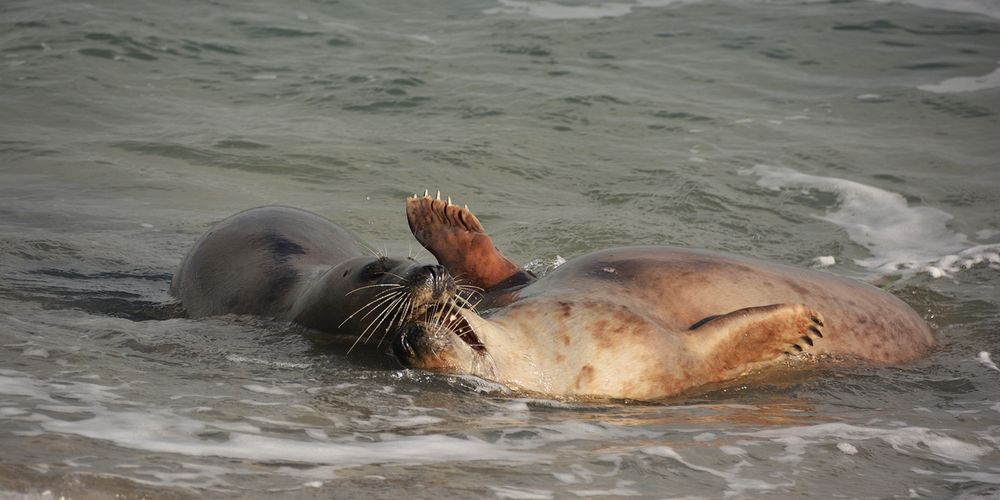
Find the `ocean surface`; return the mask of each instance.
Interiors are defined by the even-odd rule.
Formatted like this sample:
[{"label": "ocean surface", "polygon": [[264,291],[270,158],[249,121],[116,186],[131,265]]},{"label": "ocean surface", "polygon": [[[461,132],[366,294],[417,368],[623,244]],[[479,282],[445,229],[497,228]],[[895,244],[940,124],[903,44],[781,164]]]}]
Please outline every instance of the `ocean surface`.
[{"label": "ocean surface", "polygon": [[[995,0],[808,1],[778,0],[450,0],[130,1],[4,0],[0,13],[0,498],[531,498],[619,497],[696,498],[996,498],[1000,493],[1000,4]],[[752,375],[731,385],[653,403],[557,401],[526,397],[482,380],[369,367],[291,326],[250,316],[187,320],[166,291],[186,249],[212,224],[242,209],[271,203],[302,207],[334,220],[384,252],[433,260],[408,234],[403,199],[428,188],[470,205],[507,255],[543,273],[568,258],[611,246],[665,244],[724,250],[849,276],[883,286],[918,310],[936,329],[941,345],[921,362],[895,367],[817,365],[814,369]]]}]

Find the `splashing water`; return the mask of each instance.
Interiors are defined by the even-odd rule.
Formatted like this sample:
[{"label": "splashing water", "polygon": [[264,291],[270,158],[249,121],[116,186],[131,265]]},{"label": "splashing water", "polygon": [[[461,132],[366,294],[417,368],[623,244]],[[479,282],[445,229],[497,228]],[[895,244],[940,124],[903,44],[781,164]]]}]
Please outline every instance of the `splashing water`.
[{"label": "splashing water", "polygon": [[753,168],[741,170],[739,174],[759,176],[758,185],[775,190],[794,188],[811,189],[836,194],[837,205],[818,218],[840,226],[846,231],[850,239],[868,249],[873,257],[854,260],[857,264],[881,274],[926,272],[934,277],[945,276],[984,262],[1000,270],[1000,244],[977,245],[969,242],[967,237],[948,228],[948,223],[953,217],[942,210],[925,206],[910,206],[902,195],[845,179],[804,174],[788,168],[757,165]]}]

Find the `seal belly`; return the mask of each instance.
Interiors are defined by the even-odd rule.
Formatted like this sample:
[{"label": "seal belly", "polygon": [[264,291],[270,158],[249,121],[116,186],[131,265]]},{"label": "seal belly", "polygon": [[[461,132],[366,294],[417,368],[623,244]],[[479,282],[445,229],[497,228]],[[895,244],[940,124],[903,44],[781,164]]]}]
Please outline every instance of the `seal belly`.
[{"label": "seal belly", "polygon": [[913,309],[889,293],[864,283],[823,272],[798,268],[717,252],[666,247],[633,247],[596,252],[568,262],[549,275],[522,291],[522,297],[558,294],[560,290],[588,290],[616,300],[635,301],[669,331],[685,331],[712,316],[723,315],[735,310],[777,304],[801,304],[816,309],[827,318],[826,337],[810,352],[860,358],[885,363],[910,361],[917,358],[935,344],[932,331]]}]

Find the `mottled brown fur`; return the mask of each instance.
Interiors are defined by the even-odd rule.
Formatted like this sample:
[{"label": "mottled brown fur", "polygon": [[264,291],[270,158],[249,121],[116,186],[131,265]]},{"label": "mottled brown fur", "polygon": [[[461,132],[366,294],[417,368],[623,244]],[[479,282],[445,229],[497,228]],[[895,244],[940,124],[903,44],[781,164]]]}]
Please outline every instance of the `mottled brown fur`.
[{"label": "mottled brown fur", "polygon": [[[936,343],[931,331],[921,317],[900,300],[872,286],[819,271],[803,269],[717,252],[666,247],[631,247],[598,251],[569,261],[546,276],[510,292],[499,306],[495,304],[481,316],[463,309],[462,314],[485,345],[491,364],[487,373],[469,365],[458,369],[527,390],[562,396],[599,396],[644,399],[663,398],[700,385],[725,381],[784,358],[787,352],[796,358],[802,353],[860,359],[882,363],[914,361]],[[441,203],[424,199],[407,203],[412,229],[426,239],[445,233],[446,240],[421,242],[447,256],[449,231],[423,225],[456,224],[447,220],[465,220],[462,209],[443,207],[456,212],[446,219],[422,212],[439,212]],[[475,263],[475,268],[505,269],[509,262],[497,252],[475,254],[492,262]],[[471,274],[467,262],[453,260],[445,264],[452,273]]]}]

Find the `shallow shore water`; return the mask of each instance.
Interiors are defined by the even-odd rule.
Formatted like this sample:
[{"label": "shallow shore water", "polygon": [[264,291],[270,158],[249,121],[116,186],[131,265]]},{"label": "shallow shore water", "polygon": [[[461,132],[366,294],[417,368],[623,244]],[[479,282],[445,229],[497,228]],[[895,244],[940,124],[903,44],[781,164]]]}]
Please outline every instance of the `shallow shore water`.
[{"label": "shallow shore water", "polygon": [[[500,498],[644,497],[995,498],[1000,492],[1000,6],[996,1],[853,1],[618,0],[610,2],[492,0],[421,3],[299,0],[288,2],[68,2],[6,1],[0,13],[0,497],[57,498],[391,498],[493,497]],[[821,365],[752,375],[735,383],[656,403],[560,401],[526,397],[478,379],[372,367],[289,325],[246,316],[188,320],[167,293],[172,273],[193,241],[214,223],[242,209],[267,204],[293,205],[329,217],[385,253],[433,260],[410,236],[403,211],[404,197],[428,188],[468,204],[508,256],[541,272],[584,252],[615,246],[661,244],[717,249],[835,273],[878,284],[907,302],[935,327],[941,345],[920,362],[892,367]]]}]

